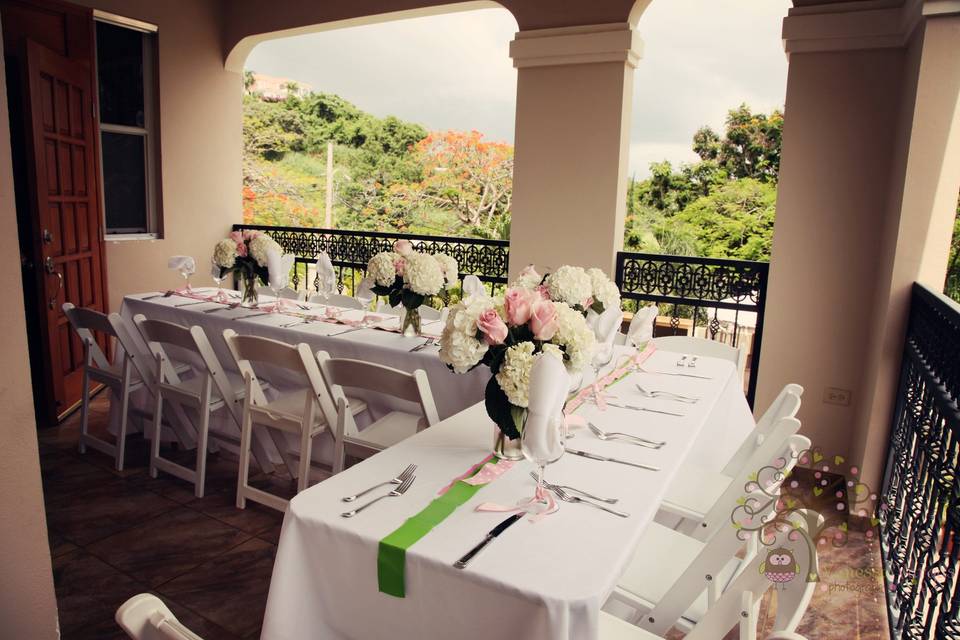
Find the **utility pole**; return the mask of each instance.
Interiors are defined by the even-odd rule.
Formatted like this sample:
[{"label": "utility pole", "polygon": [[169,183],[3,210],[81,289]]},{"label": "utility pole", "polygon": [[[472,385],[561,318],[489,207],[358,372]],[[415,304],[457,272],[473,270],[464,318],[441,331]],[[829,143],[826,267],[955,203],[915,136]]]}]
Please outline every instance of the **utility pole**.
[{"label": "utility pole", "polygon": [[333,228],[332,214],[333,204],[333,150],[334,146],[332,141],[328,141],[327,148],[326,182],[325,205],[325,228],[329,229]]}]

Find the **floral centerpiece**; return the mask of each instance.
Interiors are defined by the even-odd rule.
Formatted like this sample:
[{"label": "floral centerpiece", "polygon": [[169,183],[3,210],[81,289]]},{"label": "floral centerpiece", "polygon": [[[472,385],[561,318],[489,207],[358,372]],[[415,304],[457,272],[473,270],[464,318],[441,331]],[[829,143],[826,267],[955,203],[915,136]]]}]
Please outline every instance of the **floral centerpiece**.
[{"label": "floral centerpiece", "polygon": [[458,265],[455,259],[445,254],[430,254],[414,251],[412,243],[407,240],[399,240],[394,244],[393,251],[378,253],[371,258],[367,267],[367,274],[375,283],[371,289],[374,294],[387,297],[391,306],[402,305],[404,310],[401,331],[406,335],[420,334],[420,318],[418,308],[430,299],[456,283],[458,279]]},{"label": "floral centerpiece", "polygon": [[266,286],[270,281],[268,264],[271,253],[278,255],[282,253],[280,245],[267,234],[253,230],[233,231],[228,238],[218,241],[214,248],[213,261],[214,265],[220,268],[220,278],[225,278],[227,274],[232,273],[243,283],[242,302],[245,306],[256,306],[257,302],[256,284],[258,279]]},{"label": "floral centerpiece", "polygon": [[541,285],[533,285],[530,274],[526,273],[530,286],[510,286],[502,297],[474,296],[451,307],[449,316],[440,341],[440,359],[456,373],[464,373],[482,365],[488,366],[493,374],[485,390],[485,404],[488,415],[499,429],[494,452],[504,457],[511,457],[504,452],[508,440],[518,441],[526,418],[529,396],[530,373],[535,359],[542,356],[560,358],[569,370],[580,371],[591,357],[595,339],[582,314],[566,303],[549,299]]},{"label": "floral centerpiece", "polygon": [[537,273],[534,267],[527,266],[510,286],[514,287],[539,291],[551,300],[564,303],[586,315],[590,310],[601,315],[607,308],[620,308],[621,300],[620,291],[601,269],[595,268],[585,269],[577,266],[565,265],[544,277]]}]

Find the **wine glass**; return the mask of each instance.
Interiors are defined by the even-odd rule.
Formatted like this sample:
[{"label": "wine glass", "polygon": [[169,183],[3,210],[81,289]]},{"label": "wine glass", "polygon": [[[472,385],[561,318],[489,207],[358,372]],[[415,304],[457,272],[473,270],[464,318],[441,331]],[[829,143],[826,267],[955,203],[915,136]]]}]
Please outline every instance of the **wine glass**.
[{"label": "wine glass", "polygon": [[557,413],[552,416],[548,416],[529,414],[521,436],[521,450],[525,458],[534,463],[537,468],[537,487],[534,501],[538,504],[544,502],[545,491],[544,478],[544,472],[545,466],[553,463],[560,459],[565,452],[562,428],[562,414]]},{"label": "wine glass", "polygon": [[598,396],[601,391],[600,386],[600,369],[611,361],[613,354],[613,346],[611,343],[603,342],[596,345],[590,364],[594,374],[593,379],[593,395],[591,399],[596,404],[598,400]]},{"label": "wine glass", "polygon": [[371,278],[368,277],[363,279],[359,285],[355,294],[356,299],[363,305],[363,315],[362,324],[366,325],[370,306],[375,296],[372,290],[373,282]]},{"label": "wine glass", "polygon": [[224,291],[222,285],[225,275],[222,268],[217,264],[213,258],[211,258],[211,276],[217,286],[217,291],[214,299],[218,301],[225,301],[229,296]]},{"label": "wine glass", "polygon": [[185,281],[184,291],[188,293],[192,293],[192,288],[190,284],[190,278],[195,272],[195,265],[185,260],[178,269],[181,276]]}]

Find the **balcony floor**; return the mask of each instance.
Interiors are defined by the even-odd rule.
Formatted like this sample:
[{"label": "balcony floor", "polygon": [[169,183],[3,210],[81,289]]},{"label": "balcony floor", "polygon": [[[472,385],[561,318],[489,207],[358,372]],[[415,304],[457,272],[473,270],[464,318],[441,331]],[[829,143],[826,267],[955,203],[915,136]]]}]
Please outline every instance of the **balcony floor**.
[{"label": "balcony floor", "polygon": [[[225,455],[212,455],[208,463],[207,496],[195,500],[191,485],[163,473],[151,480],[147,471],[148,452],[144,441],[136,434],[128,439],[126,470],[113,471],[111,459],[93,450],[82,456],[76,450],[80,419],[77,413],[60,426],[40,431],[40,459],[62,637],[66,640],[127,638],[112,619],[117,607],[133,594],[150,591],[162,598],[182,622],[206,640],[242,640],[258,638],[282,520],[281,514],[251,502],[244,511],[234,508],[236,461]],[[847,546],[823,550],[820,557],[822,582],[798,631],[811,640],[880,640],[888,636],[877,544],[867,544],[861,534],[851,533]],[[291,496],[295,487],[284,473],[253,478],[251,482]],[[104,393],[92,405],[91,430],[104,432],[109,404]],[[763,628],[771,626],[776,597],[767,595],[762,608]],[[736,631],[726,637],[735,640]]]}]

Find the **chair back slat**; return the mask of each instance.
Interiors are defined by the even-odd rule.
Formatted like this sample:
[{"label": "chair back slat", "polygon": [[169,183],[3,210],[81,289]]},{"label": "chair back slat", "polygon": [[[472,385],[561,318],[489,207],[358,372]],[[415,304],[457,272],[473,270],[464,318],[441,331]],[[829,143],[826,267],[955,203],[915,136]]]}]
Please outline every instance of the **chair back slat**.
[{"label": "chair back slat", "polygon": [[81,340],[90,360],[100,369],[106,369],[110,367],[110,363],[91,331],[99,331],[116,340],[116,331],[108,316],[98,311],[76,307],[69,302],[63,304],[62,308],[69,322]]},{"label": "chair back slat", "polygon": [[168,321],[148,319],[139,313],[134,320],[145,340],[145,341],[175,346],[198,354],[197,346],[189,328]]},{"label": "chair back slat", "polygon": [[314,303],[327,304],[343,308],[361,310],[364,308],[362,303],[358,300],[352,297],[341,294],[332,294],[326,297],[320,294],[309,296],[309,302]]},{"label": "chair back slat", "polygon": [[742,377],[746,366],[746,349],[731,346],[715,340],[690,336],[680,336],[665,336],[653,338],[653,343],[660,349],[705,357],[710,357],[732,361]]},{"label": "chair back slat", "polygon": [[756,426],[745,438],[738,449],[725,465],[722,471],[723,475],[732,476],[736,475],[754,452],[764,441],[782,418],[791,418],[796,416],[801,406],[801,395],[804,389],[799,385],[788,383],[757,422]]},{"label": "chair back slat", "polygon": [[232,336],[228,341],[232,352],[237,359],[252,362],[259,362],[293,371],[305,375],[304,365],[296,345],[292,345],[281,341],[257,336],[243,335],[237,334],[229,329],[224,331],[224,338],[229,331]]}]

